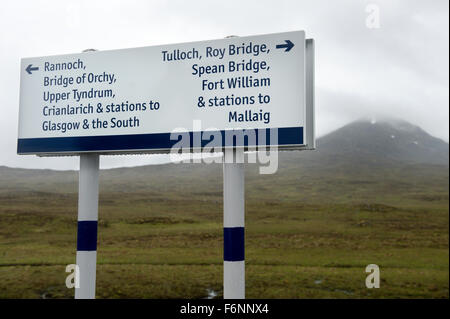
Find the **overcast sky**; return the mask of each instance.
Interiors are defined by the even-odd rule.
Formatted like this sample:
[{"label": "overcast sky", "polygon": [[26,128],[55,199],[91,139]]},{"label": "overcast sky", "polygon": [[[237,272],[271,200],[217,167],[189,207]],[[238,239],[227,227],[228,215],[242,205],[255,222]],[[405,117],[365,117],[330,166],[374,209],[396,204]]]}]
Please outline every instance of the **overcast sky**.
[{"label": "overcast sky", "polygon": [[[20,58],[75,53],[88,48],[104,50],[216,39],[231,35],[245,36],[269,33],[305,30],[307,37],[316,39],[316,120],[318,137],[323,135],[354,120],[364,117],[376,118],[385,117],[401,118],[420,126],[431,134],[449,142],[449,83],[448,0],[401,0],[391,1],[328,0],[292,1],[275,0],[179,1],[117,1],[107,0],[69,1],[61,0],[47,1],[1,0],[0,19],[0,165],[33,168],[78,169],[78,158],[42,158],[16,155],[18,122]],[[145,156],[108,156],[101,159],[101,168],[147,164],[167,160],[165,155]],[[368,28],[366,24],[368,3],[379,7],[380,28]]]}]

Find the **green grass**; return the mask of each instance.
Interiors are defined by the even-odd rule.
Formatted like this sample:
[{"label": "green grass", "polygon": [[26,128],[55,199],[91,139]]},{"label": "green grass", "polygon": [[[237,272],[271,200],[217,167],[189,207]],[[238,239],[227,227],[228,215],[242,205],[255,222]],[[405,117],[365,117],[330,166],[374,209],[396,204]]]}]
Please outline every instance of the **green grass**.
[{"label": "green grass", "polygon": [[[336,175],[331,178],[325,174],[308,180],[306,188],[286,171],[270,177],[248,175],[246,194],[246,297],[251,298],[449,298],[449,249],[448,170],[442,175],[430,176],[434,180],[406,179],[407,174],[391,172],[392,176],[376,174],[366,182],[361,178]],[[221,174],[215,174],[200,186],[193,181],[181,178],[157,188],[151,180],[147,184],[137,178],[138,187],[130,182],[103,176],[100,195],[97,283],[97,298],[205,298],[211,288],[222,297],[223,254]],[[7,185],[0,187],[0,298],[72,298],[74,291],[65,287],[65,265],[75,263],[77,216],[76,180],[70,179],[53,191],[8,190]],[[379,264],[381,273],[381,288],[368,290],[365,285],[365,267],[369,264]],[[168,191],[173,184],[176,191]]]},{"label": "green grass", "polygon": [[[366,275],[363,268],[313,267],[290,265],[280,265],[272,266],[248,264],[246,268],[246,298],[253,298],[419,298],[448,298],[448,286],[442,283],[448,276],[448,270],[409,269],[381,267],[381,289],[367,289],[364,284]],[[219,299],[222,295],[222,264],[203,265],[99,264],[97,268],[97,298],[206,298],[209,289],[217,291]],[[0,275],[3,288],[0,292],[0,298],[73,298],[73,290],[65,288],[64,283],[66,274],[64,265],[0,267]],[[3,287],[8,287],[7,291]]]}]

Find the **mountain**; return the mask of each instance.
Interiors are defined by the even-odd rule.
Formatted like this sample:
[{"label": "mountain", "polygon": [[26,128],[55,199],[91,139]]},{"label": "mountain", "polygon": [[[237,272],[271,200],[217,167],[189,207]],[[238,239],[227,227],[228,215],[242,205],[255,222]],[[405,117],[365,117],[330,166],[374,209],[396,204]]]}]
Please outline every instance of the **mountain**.
[{"label": "mountain", "polygon": [[[435,185],[438,178],[441,184],[448,184],[449,144],[430,135],[420,128],[404,121],[390,120],[375,122],[361,120],[349,124],[317,140],[317,149],[313,151],[284,151],[279,153],[278,170],[274,175],[266,176],[258,174],[259,164],[247,164],[246,171],[248,183],[253,185],[252,191],[269,189],[276,186],[280,192],[289,191],[297,197],[298,189],[304,187],[305,194],[318,187],[330,194],[336,190],[335,182],[344,191],[343,184],[347,185],[349,192],[355,183],[370,183],[376,180],[387,187],[385,183],[406,189],[406,184],[427,187]],[[221,194],[222,168],[220,164],[207,165],[203,164],[166,164],[101,170],[101,191],[120,192],[147,192],[161,195],[165,192],[200,194],[206,192]],[[20,191],[61,192],[76,192],[78,172],[74,171],[35,170],[0,167],[0,192]]]},{"label": "mountain", "polygon": [[378,122],[366,120],[361,120],[349,124],[317,140],[317,153],[313,155],[317,161],[319,157],[326,161],[348,160],[351,163],[359,162],[378,163],[401,162],[406,163],[448,165],[449,161],[449,144],[441,140],[430,135],[419,127],[404,121],[398,120],[386,120]]}]

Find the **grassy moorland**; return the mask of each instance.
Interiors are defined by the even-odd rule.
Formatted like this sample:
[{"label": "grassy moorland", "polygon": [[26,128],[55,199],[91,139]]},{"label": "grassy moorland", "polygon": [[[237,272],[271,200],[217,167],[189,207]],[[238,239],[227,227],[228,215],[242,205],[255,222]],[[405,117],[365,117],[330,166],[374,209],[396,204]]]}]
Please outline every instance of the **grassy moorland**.
[{"label": "grassy moorland", "polygon": [[[335,167],[326,169],[310,168],[299,169],[286,158],[276,175],[258,175],[255,166],[248,166],[246,173],[246,297],[251,298],[449,298],[449,203],[448,166],[406,165],[387,167]],[[222,297],[222,174],[220,165],[196,165],[151,166],[102,171],[100,190],[97,284],[97,298],[204,298],[212,290]],[[4,168],[0,180],[0,298],[73,298],[74,291],[65,287],[65,265],[75,263],[77,202],[77,172],[64,172],[13,170]],[[376,263],[381,269],[381,289],[365,288],[365,266]]]}]

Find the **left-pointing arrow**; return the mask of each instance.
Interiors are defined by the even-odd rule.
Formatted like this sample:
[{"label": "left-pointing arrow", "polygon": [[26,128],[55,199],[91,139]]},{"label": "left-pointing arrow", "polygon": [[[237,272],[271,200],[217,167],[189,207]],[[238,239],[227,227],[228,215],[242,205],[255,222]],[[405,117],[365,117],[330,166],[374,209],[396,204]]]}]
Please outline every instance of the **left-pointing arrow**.
[{"label": "left-pointing arrow", "polygon": [[31,63],[30,65],[27,66],[26,71],[28,74],[32,74],[32,71],[36,71],[39,70],[39,67],[33,67]]}]

